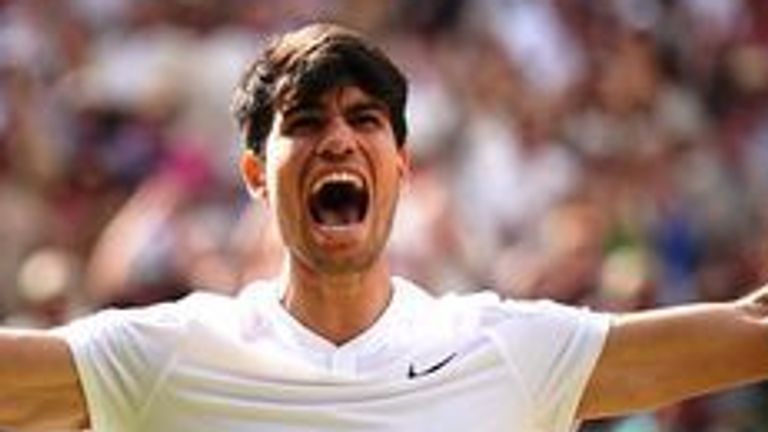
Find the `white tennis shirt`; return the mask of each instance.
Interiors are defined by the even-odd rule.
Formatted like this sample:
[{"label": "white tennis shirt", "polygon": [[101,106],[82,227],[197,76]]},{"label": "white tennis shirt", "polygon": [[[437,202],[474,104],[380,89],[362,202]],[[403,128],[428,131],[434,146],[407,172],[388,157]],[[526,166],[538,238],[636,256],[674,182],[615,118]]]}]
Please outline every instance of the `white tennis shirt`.
[{"label": "white tennis shirt", "polygon": [[574,416],[586,383],[604,343],[609,325],[609,316],[547,302],[502,301],[492,293],[434,299],[408,281],[393,278],[394,294],[389,306],[373,326],[343,346],[336,346],[304,327],[282,308],[276,283],[254,283],[236,297],[197,293],[178,302],[127,311],[104,311],[59,329],[72,349],[86,398],[94,432],[241,432],[245,431],[300,432],[316,431],[563,432],[576,428]]}]

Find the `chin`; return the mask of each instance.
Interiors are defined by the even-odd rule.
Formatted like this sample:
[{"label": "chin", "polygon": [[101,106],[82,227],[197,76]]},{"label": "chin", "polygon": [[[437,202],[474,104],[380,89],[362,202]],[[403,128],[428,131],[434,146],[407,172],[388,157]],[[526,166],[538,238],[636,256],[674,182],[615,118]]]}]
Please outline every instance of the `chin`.
[{"label": "chin", "polygon": [[374,267],[381,255],[381,247],[373,248],[369,246],[368,248],[360,247],[349,247],[329,251],[321,248],[316,248],[305,255],[305,264],[319,274],[337,275],[363,273]]}]

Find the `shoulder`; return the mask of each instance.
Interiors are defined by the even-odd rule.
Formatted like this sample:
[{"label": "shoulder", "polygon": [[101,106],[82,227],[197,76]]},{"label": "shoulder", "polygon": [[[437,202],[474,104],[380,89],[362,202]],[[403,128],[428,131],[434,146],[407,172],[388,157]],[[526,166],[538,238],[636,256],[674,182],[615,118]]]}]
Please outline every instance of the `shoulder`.
[{"label": "shoulder", "polygon": [[192,325],[203,325],[222,328],[235,326],[244,315],[238,298],[209,292],[195,292],[179,300],[171,302],[165,302],[143,307],[118,309],[114,308],[105,309],[77,319],[65,326],[55,330],[56,334],[74,343],[104,339],[133,339],[138,337],[162,340],[172,337],[178,338],[186,335]]},{"label": "shoulder", "polygon": [[183,324],[192,332],[205,329],[221,335],[226,334],[235,337],[241,337],[243,332],[251,332],[267,325],[278,295],[276,285],[270,281],[255,281],[244,287],[239,294],[233,296],[207,292],[194,293],[171,305],[166,313],[170,313],[172,318]]},{"label": "shoulder", "polygon": [[490,290],[467,294],[450,294],[439,297],[433,297],[414,284],[399,278],[399,284],[409,292],[410,302],[417,310],[426,309],[430,312],[423,318],[433,320],[440,318],[453,322],[465,328],[523,327],[575,326],[592,324],[600,326],[611,317],[607,314],[596,312],[588,308],[567,305],[548,300],[525,300],[505,299]]}]

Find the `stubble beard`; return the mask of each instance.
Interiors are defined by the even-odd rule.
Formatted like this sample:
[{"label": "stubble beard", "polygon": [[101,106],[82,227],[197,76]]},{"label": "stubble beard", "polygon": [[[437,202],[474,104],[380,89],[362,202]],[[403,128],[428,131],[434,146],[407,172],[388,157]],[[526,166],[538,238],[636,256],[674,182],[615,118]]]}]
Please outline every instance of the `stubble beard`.
[{"label": "stubble beard", "polygon": [[338,257],[325,253],[322,250],[316,249],[305,254],[294,252],[291,253],[293,259],[299,259],[303,261],[305,265],[312,269],[319,274],[325,274],[335,276],[339,276],[351,274],[361,274],[372,268],[379,259],[383,252],[390,235],[394,219],[394,214],[397,206],[395,202],[387,212],[385,224],[381,231],[372,233],[372,239],[361,252],[356,253],[350,256]]}]

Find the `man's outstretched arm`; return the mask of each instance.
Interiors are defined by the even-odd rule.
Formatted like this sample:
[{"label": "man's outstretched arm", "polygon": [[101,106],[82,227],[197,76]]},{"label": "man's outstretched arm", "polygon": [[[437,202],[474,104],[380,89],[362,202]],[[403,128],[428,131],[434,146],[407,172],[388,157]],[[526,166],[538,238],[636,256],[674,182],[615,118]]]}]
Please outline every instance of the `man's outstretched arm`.
[{"label": "man's outstretched arm", "polygon": [[737,301],[719,304],[699,304],[645,312],[633,313],[617,317],[610,331],[604,348],[580,404],[578,417],[584,419],[618,415],[641,410],[647,410],[693,396],[768,378],[768,285],[747,297]]},{"label": "man's outstretched arm", "polygon": [[0,428],[47,430],[77,430],[87,426],[88,418],[84,399],[72,357],[67,344],[63,339],[45,331],[0,329]]}]

